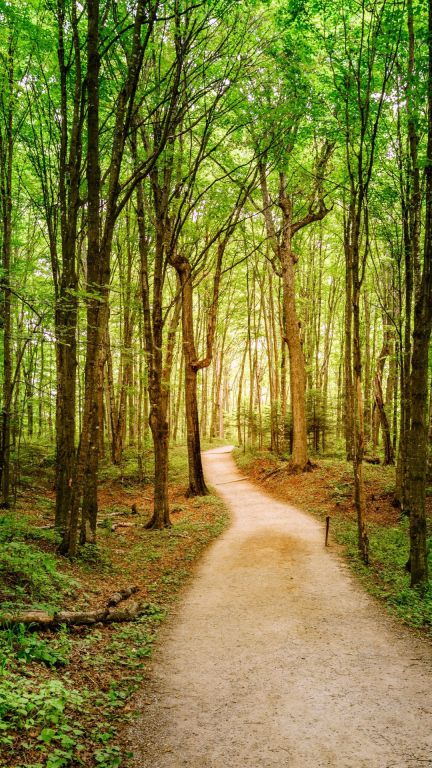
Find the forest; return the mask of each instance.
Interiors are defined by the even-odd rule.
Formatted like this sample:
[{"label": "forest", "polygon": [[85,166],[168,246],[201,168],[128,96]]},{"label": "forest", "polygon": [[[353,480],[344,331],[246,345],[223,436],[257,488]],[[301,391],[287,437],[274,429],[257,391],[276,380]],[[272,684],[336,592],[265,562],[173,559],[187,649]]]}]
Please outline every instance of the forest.
[{"label": "forest", "polygon": [[[75,690],[55,677],[74,644],[71,614],[94,607],[89,584],[107,585],[120,604],[137,590],[128,580],[127,549],[138,542],[152,568],[167,555],[170,576],[161,570],[164,594],[153,599],[143,570],[139,590],[149,601],[118,613],[125,643],[145,633],[149,656],[153,633],[179,585],[183,559],[193,560],[228,521],[203,469],[202,449],[232,444],[239,468],[277,495],[289,487],[293,503],[309,488],[304,508],[331,516],[336,536],[349,517],[350,557],[357,571],[386,597],[397,579],[402,586],[402,618],[426,629],[432,620],[432,594],[428,580],[430,523],[432,419],[432,3],[421,0],[41,0],[0,0],[0,480],[1,500],[0,535],[0,749],[6,749],[4,768],[124,765],[112,733],[89,741],[71,732],[67,712],[81,707]],[[104,559],[107,541],[126,548],[113,571]],[[59,703],[58,716],[34,714],[52,695]],[[38,701],[28,698],[26,675],[42,683]],[[379,525],[386,529],[385,552],[374,548]],[[78,656],[91,642],[77,631]],[[325,510],[320,493],[326,483],[331,485]],[[100,689],[120,691],[107,677]],[[25,673],[23,662],[36,662],[36,671]],[[23,728],[28,734],[27,754],[22,744]],[[135,631],[127,623],[140,614]],[[384,588],[376,582],[385,567]],[[96,620],[104,626],[109,608]],[[84,598],[76,583],[86,582]]]}]

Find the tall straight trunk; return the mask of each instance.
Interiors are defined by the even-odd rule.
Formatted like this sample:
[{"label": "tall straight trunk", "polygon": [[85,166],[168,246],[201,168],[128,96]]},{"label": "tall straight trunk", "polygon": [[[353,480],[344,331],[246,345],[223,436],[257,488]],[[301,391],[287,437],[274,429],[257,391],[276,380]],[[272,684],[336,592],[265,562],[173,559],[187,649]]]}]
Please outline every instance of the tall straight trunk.
[{"label": "tall straight trunk", "polygon": [[265,164],[262,159],[259,164],[260,181],[263,205],[263,212],[268,240],[274,255],[272,262],[275,271],[282,279],[283,322],[283,336],[288,348],[290,364],[290,387],[292,422],[292,450],[291,461],[293,468],[302,471],[308,467],[307,425],[306,414],[306,367],[296,303],[295,269],[297,258],[293,250],[292,241],[296,233],[314,222],[322,220],[328,212],[324,203],[322,184],[323,174],[332,151],[332,145],[325,143],[316,164],[317,173],[313,191],[314,205],[310,205],[308,212],[302,219],[294,221],[292,200],[287,191],[285,173],[279,173],[279,191],[277,204],[282,214],[282,225],[278,233],[273,216]]},{"label": "tall straight trunk", "polygon": [[[127,418],[128,432],[128,443],[129,447],[134,447],[136,443],[136,414],[137,416],[136,399],[137,375],[132,352],[131,349],[131,367],[130,382],[128,392]],[[126,432],[126,424],[125,426],[125,434]]]},{"label": "tall straight trunk", "polygon": [[371,328],[371,309],[368,295],[365,291],[363,298],[364,307],[365,337],[365,357],[364,394],[364,401],[365,443],[367,445],[370,439],[372,406],[371,401],[371,382],[372,378],[371,367],[371,349],[369,328]]},{"label": "tall straight trunk", "polygon": [[251,286],[249,275],[249,264],[246,272],[247,294],[247,336],[248,358],[249,380],[248,420],[248,442],[253,448],[255,440],[254,415],[253,410],[255,378],[254,364],[253,347],[251,318],[255,313],[255,308],[253,298],[253,285]]},{"label": "tall straight trunk", "polygon": [[277,373],[277,368],[276,361],[273,356],[274,352],[273,338],[272,305],[270,299],[267,306],[265,290],[265,281],[266,273],[260,278],[261,300],[261,305],[263,312],[265,334],[270,400],[270,450],[274,452],[278,452],[278,429],[277,416],[278,410]]},{"label": "tall straight trunk", "polygon": [[256,409],[258,413],[258,427],[257,431],[258,435],[258,446],[259,450],[262,450],[263,444],[263,432],[262,409],[261,382],[260,368],[258,358],[258,352],[256,348],[255,352],[256,362],[255,366],[256,382]]},{"label": "tall straight trunk", "polygon": [[64,260],[62,284],[56,306],[56,362],[57,378],[56,411],[56,506],[55,525],[60,532],[64,532],[68,524],[71,508],[72,488],[76,465],[75,429],[76,403],[77,340],[76,339],[77,315],[76,292],[77,280],[74,255],[70,253]]},{"label": "tall straight trunk", "polygon": [[413,278],[411,241],[408,223],[408,211],[404,204],[402,214],[404,237],[405,279],[405,318],[403,330],[403,341],[401,357],[400,376],[401,406],[400,413],[399,442],[396,473],[396,500],[402,509],[405,510],[405,497],[407,464],[408,436],[410,421],[411,398],[410,393],[410,372],[412,344],[411,336],[412,314]]},{"label": "tall straight trunk", "polygon": [[137,451],[139,459],[140,459],[143,447],[145,442],[143,434],[143,407],[145,382],[144,377],[143,352],[142,325],[142,318],[140,313],[138,321],[138,337],[139,341],[138,356],[138,386],[137,409]]},{"label": "tall straight trunk", "polygon": [[222,403],[223,395],[222,390],[223,380],[224,364],[225,346],[228,324],[226,323],[223,332],[219,350],[217,355],[215,355],[214,377],[213,404],[213,408],[211,434],[212,437],[223,437],[223,407]]},{"label": "tall straight trunk", "polygon": [[181,288],[182,314],[182,328],[185,388],[184,387],[187,437],[189,481],[188,492],[189,496],[203,496],[208,494],[202,465],[198,408],[197,387],[197,374],[198,370],[194,338],[193,317],[193,300],[192,271],[189,263],[185,258],[178,262],[177,271]]},{"label": "tall straight trunk", "polygon": [[199,417],[197,387],[197,374],[199,370],[207,369],[212,362],[222,268],[223,257],[230,238],[236,226],[247,193],[243,192],[228,219],[228,225],[217,241],[215,266],[214,271],[212,297],[207,320],[205,357],[197,359],[193,310],[193,273],[191,263],[186,255],[177,253],[175,240],[171,244],[170,262],[176,271],[181,290],[182,314],[182,330],[185,385],[185,403],[188,455],[189,479],[188,494],[192,496],[202,496],[209,493],[205,483],[201,455]]},{"label": "tall straight trunk", "polygon": [[394,377],[393,406],[393,415],[392,446],[394,455],[396,455],[397,442],[398,436],[398,410],[399,394],[398,390],[399,380],[399,361],[400,357],[399,352],[399,344],[396,340],[394,352]]},{"label": "tall straight trunk", "polygon": [[99,148],[99,78],[100,62],[98,49],[99,45],[99,0],[88,0],[87,47],[87,92],[88,102],[87,125],[88,132],[87,151],[88,221],[87,230],[87,290],[90,295],[87,301],[87,329],[83,419],[71,506],[69,527],[64,536],[62,550],[72,557],[76,554],[77,547],[81,494],[82,500],[81,540],[94,542],[96,537],[97,503],[97,471],[99,456],[99,418],[100,388],[104,387],[99,363],[100,349],[105,325],[106,301],[102,289],[105,267],[105,254],[101,253],[99,245],[100,211],[99,205],[100,183]]},{"label": "tall straight trunk", "polygon": [[112,446],[111,450],[112,460],[115,465],[119,465],[122,460],[126,430],[127,400],[131,388],[132,380],[132,371],[133,365],[132,348],[133,318],[129,316],[125,318],[125,325],[123,342],[121,356],[121,363],[119,377],[120,380],[119,385],[118,400],[116,412],[112,408]]},{"label": "tall straight trunk", "polygon": [[237,400],[236,420],[237,430],[237,441],[239,446],[243,446],[242,427],[242,404],[243,388],[243,384],[245,365],[247,353],[248,348],[246,342],[245,345],[241,360],[238,385]]},{"label": "tall straight trunk", "polygon": [[188,494],[192,496],[201,496],[209,494],[205,482],[201,456],[200,433],[197,388],[197,375],[198,371],[209,367],[212,360],[222,266],[222,259],[228,240],[228,232],[222,241],[218,243],[214,277],[212,301],[208,316],[206,342],[206,356],[200,360],[197,359],[193,315],[193,279],[192,270],[189,260],[184,256],[177,255],[172,258],[172,263],[176,270],[181,290],[182,316],[182,331],[185,387],[184,386],[188,456],[189,480]]},{"label": "tall straight trunk", "polygon": [[55,526],[61,534],[66,535],[70,522],[76,476],[76,393],[78,305],[77,294],[78,282],[76,264],[78,218],[80,206],[80,192],[82,153],[82,95],[81,52],[78,28],[77,9],[75,0],[71,3],[71,15],[73,34],[73,49],[75,60],[75,79],[72,105],[73,115],[70,127],[70,140],[68,136],[69,115],[68,94],[68,73],[67,54],[64,44],[64,36],[67,23],[65,3],[61,0],[58,4],[58,57],[61,97],[61,128],[59,174],[60,227],[61,233],[61,270],[59,274],[55,228],[48,212],[47,218],[50,235],[50,246],[56,295],[55,318],[56,346],[56,497]]},{"label": "tall straight trunk", "polygon": [[328,426],[328,395],[329,375],[330,357],[332,348],[333,332],[336,316],[336,312],[338,301],[338,297],[337,282],[333,280],[330,287],[330,293],[326,318],[325,325],[323,358],[321,364],[319,372],[319,385],[322,397],[321,439],[322,447],[323,453],[326,448],[326,437]]},{"label": "tall straight trunk", "polygon": [[[398,455],[396,473],[396,500],[404,511],[406,504],[405,491],[408,486],[407,472],[408,468],[408,435],[410,430],[412,397],[410,390],[411,381],[412,327],[412,312],[415,275],[418,283],[420,243],[420,224],[422,200],[418,159],[418,149],[419,137],[417,131],[418,116],[416,111],[415,42],[413,0],[407,0],[408,60],[407,64],[406,107],[408,119],[407,125],[408,143],[408,166],[405,180],[401,169],[401,185],[402,219],[405,271],[405,316],[400,377],[401,393],[401,401]],[[399,142],[401,140],[399,128]]]},{"label": "tall straight trunk", "polygon": [[[281,317],[281,343],[280,356],[281,362],[280,366],[281,370],[281,382],[280,399],[281,403],[280,407],[281,415],[281,450],[286,451],[287,429],[287,402],[288,398],[287,387],[287,368],[286,364],[287,360],[286,349],[286,345],[283,336],[283,328],[284,324],[283,317]],[[285,311],[281,308],[281,315]]]},{"label": "tall straight trunk", "polygon": [[179,425],[181,404],[182,400],[183,390],[183,373],[184,369],[183,358],[183,351],[181,348],[179,355],[179,364],[178,385],[178,389],[174,412],[173,424],[172,433],[172,439],[175,445],[177,441],[177,437]]},{"label": "tall straight trunk", "polygon": [[344,426],[346,458],[347,461],[352,461],[354,453],[354,425],[353,421],[354,409],[354,396],[353,383],[352,360],[352,302],[353,298],[351,257],[347,231],[345,237],[345,313],[344,336]]},{"label": "tall straight trunk", "polygon": [[204,439],[206,439],[208,434],[208,383],[209,379],[208,368],[203,370],[202,378],[201,393],[200,422],[201,426],[201,434]]},{"label": "tall straight trunk", "polygon": [[[82,513],[81,540],[95,541],[98,509],[97,488],[98,480],[100,413],[98,405],[100,390],[103,386],[103,371],[104,363],[101,351],[104,331],[107,322],[111,251],[115,227],[119,214],[123,210],[137,182],[136,178],[125,188],[120,182],[123,159],[127,139],[131,136],[131,129],[135,112],[134,106],[144,53],[152,32],[156,11],[156,7],[151,7],[146,14],[146,0],[137,0],[134,11],[130,49],[126,57],[127,63],[124,81],[117,95],[114,116],[114,122],[110,144],[110,159],[106,174],[106,189],[103,207],[101,203],[101,179],[99,149],[99,84],[100,64],[99,47],[100,41],[99,0],[90,0],[87,4],[87,95],[88,99],[87,120],[87,185],[88,215],[87,238],[87,330],[84,411],[78,458],[78,481],[74,496],[69,539],[67,549],[69,555],[73,555],[76,548],[76,534],[79,512],[79,499],[82,494]],[[157,158],[155,153],[148,164],[148,170]],[[165,133],[160,141],[167,141]]]},{"label": "tall straight trunk", "polygon": [[40,369],[39,373],[40,379],[40,386],[38,404],[38,439],[42,436],[43,432],[44,418],[44,389],[45,367],[45,353],[44,339],[42,336],[40,347]]},{"label": "tall straight trunk", "polygon": [[[146,527],[150,529],[162,529],[171,525],[168,494],[169,440],[168,408],[170,379],[173,360],[177,327],[180,318],[181,300],[177,298],[171,318],[166,346],[165,362],[163,356],[163,338],[164,324],[163,301],[163,281],[165,272],[166,215],[168,184],[163,193],[159,184],[158,172],[155,170],[152,177],[154,199],[157,207],[158,217],[156,229],[153,291],[150,295],[148,260],[149,243],[147,237],[144,207],[144,192],[142,183],[137,185],[137,219],[139,238],[140,266],[140,283],[143,312],[143,324],[148,380],[148,394],[150,409],[148,420],[152,436],[155,466],[154,487],[154,504],[153,513]],[[136,134],[133,138],[132,151],[136,163]]]},{"label": "tall straight trunk", "polygon": [[302,470],[308,465],[306,407],[305,395],[306,391],[306,373],[305,360],[300,335],[300,326],[296,308],[295,289],[294,263],[290,250],[281,249],[282,278],[285,321],[284,333],[288,347],[290,367],[290,382],[292,425],[293,434],[291,459],[293,466]]},{"label": "tall straight trunk", "polygon": [[[350,279],[346,281],[346,286],[350,293],[352,317],[348,324],[352,330],[352,338],[349,333],[345,337],[345,343],[351,341],[352,366],[346,366],[346,376],[351,367],[352,381],[347,380],[346,385],[353,396],[353,411],[352,416],[353,446],[352,461],[354,481],[354,499],[357,519],[358,535],[358,547],[363,560],[367,565],[369,556],[369,545],[366,524],[366,500],[364,483],[363,464],[365,448],[364,415],[364,409],[362,385],[362,367],[360,309],[361,291],[369,245],[368,236],[368,214],[364,207],[364,198],[358,192],[351,176],[351,196],[345,226],[345,269],[350,272]],[[360,252],[361,234],[361,226],[363,222],[365,229],[364,251]]]},{"label": "tall straight trunk", "polygon": [[8,102],[4,117],[4,122],[0,130],[0,190],[2,229],[2,274],[0,286],[2,293],[3,357],[3,375],[0,452],[0,480],[1,506],[7,508],[10,504],[10,479],[11,417],[13,392],[12,369],[12,345],[11,341],[12,325],[12,316],[10,276],[12,249],[12,180],[14,143],[13,138],[13,107],[14,61],[13,34],[11,30],[9,40],[7,59],[7,96]]},{"label": "tall straight trunk", "polygon": [[[54,421],[53,417],[52,398],[48,398],[48,427],[49,437],[52,442],[54,437],[53,424]],[[50,353],[49,378],[49,391],[51,391],[54,385],[53,378],[53,356],[51,351]]]},{"label": "tall straight trunk", "polygon": [[[384,372],[385,364],[390,352],[390,333],[387,325],[384,329],[384,335],[382,348],[380,352],[376,366],[376,371],[374,381],[374,394],[375,402],[382,430],[384,449],[384,464],[389,465],[394,463],[393,449],[391,439],[390,426],[384,402],[383,387],[382,383]],[[386,322],[386,317],[383,321]]]},{"label": "tall straight trunk", "polygon": [[120,278],[124,294],[124,299],[121,313],[123,317],[123,326],[121,338],[121,350],[118,380],[118,387],[117,410],[111,409],[112,419],[112,441],[111,450],[112,460],[115,465],[119,465],[122,460],[127,428],[127,420],[128,400],[131,411],[133,407],[133,396],[132,392],[133,374],[133,355],[132,346],[135,321],[135,313],[133,305],[132,266],[133,257],[130,245],[131,236],[130,229],[130,212],[128,207],[126,213],[126,227],[127,257],[125,270],[122,269],[122,262],[119,255]]},{"label": "tall straight trunk", "polygon": [[389,358],[388,375],[386,384],[385,401],[388,414],[390,436],[390,440],[392,444],[393,424],[394,402],[396,378],[396,368],[395,345],[394,335],[391,331],[389,341]]},{"label": "tall straight trunk", "polygon": [[34,389],[33,372],[33,361],[30,361],[28,370],[24,371],[25,379],[25,397],[27,412],[27,433],[30,440],[33,436],[34,413],[33,402]]},{"label": "tall straight trunk", "polygon": [[365,522],[366,502],[363,473],[363,463],[365,443],[364,426],[364,410],[362,386],[362,369],[360,323],[360,283],[358,279],[358,258],[356,254],[352,260],[353,268],[353,293],[352,297],[353,315],[353,362],[354,384],[354,451],[353,460],[354,482],[354,494],[358,528],[358,541],[363,560],[368,563],[368,539]]},{"label": "tall straight trunk", "polygon": [[216,435],[217,429],[216,422],[217,424],[217,403],[216,399],[217,385],[219,361],[219,353],[218,344],[216,344],[214,355],[214,364],[212,368],[211,397],[210,432],[209,436],[211,441]]},{"label": "tall straight trunk", "polygon": [[343,362],[344,354],[343,345],[342,341],[341,350],[341,359],[338,366],[337,387],[336,419],[336,438],[338,441],[341,436],[342,432],[342,425],[344,420],[343,407],[343,386],[342,382],[343,376],[343,370],[344,366]]},{"label": "tall straight trunk", "polygon": [[279,418],[280,414],[281,386],[279,368],[278,364],[279,350],[274,295],[273,275],[269,264],[268,266],[269,294],[270,326],[270,336],[273,341],[273,364],[274,370],[273,374],[274,382],[274,411],[272,415],[272,421],[275,432],[275,448],[278,453],[280,450],[280,441],[281,435],[280,422]]},{"label": "tall straight trunk", "polygon": [[87,336],[85,374],[85,398],[81,443],[82,453],[80,458],[83,469],[82,512],[81,540],[95,543],[98,508],[97,490],[99,457],[100,412],[99,405],[103,390],[104,374],[104,361],[102,353],[103,342],[108,322],[108,294],[110,249],[107,244],[101,245],[100,238],[100,190],[101,180],[99,150],[99,79],[100,63],[98,47],[99,43],[99,0],[90,0],[88,4],[88,72],[87,77],[88,99],[88,135],[87,158],[88,210],[87,246],[87,290],[92,295],[87,304]]},{"label": "tall straight trunk", "polygon": [[[428,360],[432,326],[432,164],[425,167],[425,222],[423,271],[416,296],[415,307],[410,385],[411,405],[411,418],[408,436],[407,483],[406,493],[410,518],[410,565],[412,586],[424,584],[428,579],[427,531],[425,507],[427,461],[428,443],[428,414],[427,407],[429,391],[428,370]],[[432,0],[428,2],[428,52],[429,56],[428,77],[428,132],[427,157],[432,157]]]},{"label": "tall straight trunk", "polygon": [[[155,467],[154,492],[154,512],[146,528],[160,529],[171,526],[169,511],[168,488],[168,472],[169,464],[168,460],[169,440],[168,408],[169,400],[169,387],[176,333],[179,320],[181,303],[177,299],[172,316],[168,336],[165,364],[162,359],[162,346],[154,350],[153,357],[153,364],[150,374],[150,382],[149,393],[150,407],[149,422],[153,440]],[[156,339],[161,338],[162,327],[153,324]]]}]

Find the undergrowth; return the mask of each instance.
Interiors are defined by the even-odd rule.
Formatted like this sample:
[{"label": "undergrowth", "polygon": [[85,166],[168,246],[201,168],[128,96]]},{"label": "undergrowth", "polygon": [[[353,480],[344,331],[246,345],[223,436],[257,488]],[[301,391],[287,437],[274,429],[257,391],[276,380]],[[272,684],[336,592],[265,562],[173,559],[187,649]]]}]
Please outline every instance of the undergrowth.
[{"label": "undergrowth", "polygon": [[[405,518],[398,520],[391,503],[395,486],[395,468],[365,464],[364,469],[366,487],[369,491],[369,514],[377,501],[382,505],[374,514],[375,522],[367,521],[369,541],[369,566],[365,566],[359,556],[357,527],[352,502],[353,495],[352,466],[344,460],[338,461],[320,458],[318,467],[311,475],[303,476],[301,498],[296,485],[296,494],[290,501],[323,520],[330,514],[331,518],[330,532],[335,541],[343,546],[346,558],[367,591],[383,601],[393,615],[397,616],[410,626],[432,636],[432,584],[425,590],[411,589],[410,576],[406,569],[409,552],[409,521]],[[290,483],[298,482],[284,477],[283,464],[275,454],[237,449],[234,454],[237,465],[245,472],[255,473],[260,481],[264,480],[264,488],[280,497],[290,490]],[[429,571],[432,575],[432,544],[429,548]],[[263,465],[264,471],[260,473],[259,464]],[[278,475],[272,472],[275,468],[279,470]],[[383,521],[379,520],[382,509]],[[285,485],[280,485],[283,477]]]},{"label": "undergrowth", "polygon": [[[0,615],[19,609],[43,609],[52,612],[62,607],[94,607],[94,585],[136,583],[148,598],[144,614],[136,621],[124,624],[41,631],[21,624],[0,628],[0,768],[126,768],[130,755],[121,738],[122,731],[135,717],[133,695],[143,684],[145,665],[152,652],[159,627],[176,596],[191,572],[192,565],[209,541],[222,531],[228,520],[224,505],[214,497],[192,500],[182,498],[173,507],[173,528],[161,531],[145,531],[140,518],[130,516],[129,492],[142,493],[135,453],[129,452],[121,468],[113,468],[107,462],[103,469],[104,485],[117,489],[115,503],[105,506],[104,515],[124,515],[136,528],[114,531],[111,524],[100,528],[98,546],[85,546],[73,564],[56,555],[58,541],[54,530],[40,526],[53,502],[44,493],[42,474],[46,471],[46,487],[50,487],[53,465],[34,455],[38,476],[37,497],[33,493],[29,506],[36,514],[37,526],[21,511],[0,516]],[[178,447],[172,453],[171,482],[187,484],[187,461],[184,447]],[[152,468],[147,456],[144,469],[151,477]]]},{"label": "undergrowth", "polygon": [[57,542],[57,538],[53,530],[42,529],[31,525],[29,519],[8,514],[0,517],[0,612],[30,606],[37,609],[58,610],[65,596],[73,593],[77,583],[71,576],[60,571],[58,567],[59,559],[54,553]]},{"label": "undergrowth", "polygon": [[[408,521],[404,520],[397,526],[391,527],[370,524],[368,528],[370,560],[368,567],[359,559],[357,526],[354,522],[338,519],[332,519],[333,536],[337,542],[343,544],[350,564],[368,591],[384,601],[390,610],[410,626],[423,629],[432,637],[432,587],[430,583],[426,591],[410,588],[410,576],[406,569],[409,552]],[[432,557],[429,550],[429,569],[432,574]]]}]

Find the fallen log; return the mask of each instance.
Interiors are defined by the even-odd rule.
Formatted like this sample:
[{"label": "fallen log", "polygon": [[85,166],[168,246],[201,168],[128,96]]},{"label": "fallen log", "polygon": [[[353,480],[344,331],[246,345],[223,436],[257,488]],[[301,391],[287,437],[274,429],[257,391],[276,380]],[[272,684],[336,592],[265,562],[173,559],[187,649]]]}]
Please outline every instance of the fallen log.
[{"label": "fallen log", "polygon": [[137,586],[132,586],[122,590],[120,590],[111,595],[108,601],[108,606],[116,606],[120,602],[129,598],[133,594],[139,591]]},{"label": "fallen log", "polygon": [[131,621],[136,619],[145,612],[148,603],[141,601],[132,601],[126,606],[119,607],[119,603],[126,600],[138,591],[138,587],[132,586],[111,595],[105,608],[80,611],[59,611],[52,614],[38,610],[32,610],[14,613],[0,614],[0,627],[22,624],[29,626],[38,626],[42,628],[54,628],[61,625],[74,626],[89,626],[99,623],[109,623]]},{"label": "fallen log", "polygon": [[113,533],[114,532],[119,528],[128,528],[135,527],[136,523],[134,522],[119,521],[112,525],[111,529]]}]

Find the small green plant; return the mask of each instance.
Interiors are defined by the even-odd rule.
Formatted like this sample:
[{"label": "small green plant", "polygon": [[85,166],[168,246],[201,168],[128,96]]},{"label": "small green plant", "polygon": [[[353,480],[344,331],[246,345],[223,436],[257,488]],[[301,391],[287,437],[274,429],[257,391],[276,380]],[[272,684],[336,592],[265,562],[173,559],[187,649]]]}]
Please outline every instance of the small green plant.
[{"label": "small green plant", "polygon": [[122,759],[122,754],[120,748],[116,746],[106,746],[102,748],[95,751],[94,754],[95,761],[98,767],[99,768],[117,768],[121,765]]},{"label": "small green plant", "polygon": [[77,582],[59,571],[57,558],[26,543],[18,540],[0,544],[0,583],[5,599],[3,605],[5,609],[19,607],[30,604],[36,607],[47,608],[52,607],[56,608],[60,606],[62,597],[67,594],[72,594]]},{"label": "small green plant", "polygon": [[146,559],[150,562],[155,562],[161,558],[162,557],[162,553],[155,550],[150,550],[146,552]]},{"label": "small green plant", "polygon": [[6,656],[13,657],[19,662],[24,663],[37,662],[42,663],[49,667],[57,667],[67,665],[71,647],[71,642],[68,634],[65,628],[59,631],[52,640],[44,639],[23,624],[18,625],[4,631],[0,635],[0,654],[2,650]]},{"label": "small green plant", "polygon": [[94,544],[87,543],[79,548],[78,555],[79,560],[90,568],[101,570],[111,570],[112,564],[108,552],[101,547]]},{"label": "small green plant", "polygon": [[[45,752],[52,744],[64,754],[56,754],[64,759],[67,753],[70,759],[77,744],[77,738],[83,735],[81,729],[73,727],[73,711],[84,706],[86,693],[67,688],[60,680],[52,679],[36,687],[33,681],[13,673],[0,675],[0,745],[6,746],[14,743],[14,736],[18,731],[26,732],[32,729],[40,729],[38,740],[39,748]],[[67,765],[66,761],[52,764],[55,765]]]},{"label": "small green plant", "polygon": [[59,537],[54,528],[42,528],[32,525],[29,519],[24,516],[18,517],[10,513],[6,514],[0,514],[0,544],[15,541],[46,541],[54,543],[58,543]]}]

